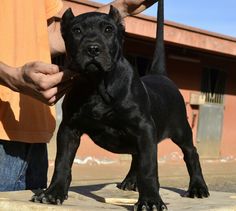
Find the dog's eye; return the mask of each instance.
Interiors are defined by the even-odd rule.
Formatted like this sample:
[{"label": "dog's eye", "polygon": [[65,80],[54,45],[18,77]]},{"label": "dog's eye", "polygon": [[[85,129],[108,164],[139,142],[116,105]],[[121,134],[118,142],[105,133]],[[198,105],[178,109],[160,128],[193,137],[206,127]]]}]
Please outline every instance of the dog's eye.
[{"label": "dog's eye", "polygon": [[78,27],[76,27],[72,29],[75,34],[80,34],[81,33],[81,29]]},{"label": "dog's eye", "polygon": [[110,33],[113,32],[113,27],[111,26],[106,26],[105,31],[106,33]]}]

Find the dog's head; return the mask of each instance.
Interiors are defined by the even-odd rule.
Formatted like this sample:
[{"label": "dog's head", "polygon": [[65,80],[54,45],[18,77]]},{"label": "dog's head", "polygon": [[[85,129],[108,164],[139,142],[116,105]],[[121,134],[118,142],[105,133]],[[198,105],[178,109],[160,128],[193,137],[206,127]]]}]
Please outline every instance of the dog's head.
[{"label": "dog's head", "polygon": [[65,42],[66,49],[69,60],[69,68],[74,71],[76,71],[81,74],[85,74],[95,72],[104,72],[111,71],[112,68],[121,55],[123,38],[124,27],[122,23],[121,17],[117,9],[112,6],[110,8],[109,14],[105,14],[96,12],[85,13],[75,17],[69,8],[63,15],[61,23],[61,30],[62,36]]}]

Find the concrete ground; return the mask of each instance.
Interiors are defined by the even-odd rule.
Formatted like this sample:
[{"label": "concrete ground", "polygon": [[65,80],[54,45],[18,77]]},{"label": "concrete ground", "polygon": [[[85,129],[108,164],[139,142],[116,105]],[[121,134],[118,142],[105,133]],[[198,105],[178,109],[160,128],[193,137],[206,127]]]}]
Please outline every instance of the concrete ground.
[{"label": "concrete ground", "polygon": [[[92,182],[95,180],[100,183],[115,182],[121,182],[126,175],[129,169],[130,162],[125,161],[125,162],[103,165],[98,165],[93,163],[84,165],[73,165],[72,176],[73,178],[72,185],[77,185]],[[202,170],[207,184],[210,191],[220,191],[236,193],[236,160],[232,161],[218,160],[205,160],[201,162]],[[171,162],[159,163],[159,179],[161,187],[172,187],[187,188],[188,186],[189,178],[187,170],[183,161]],[[52,165],[49,172],[49,177],[50,179],[53,171]]]},{"label": "concrete ground", "polygon": [[[136,192],[130,192],[118,190],[115,183],[110,184],[102,184],[75,186],[71,186],[69,194],[69,198],[65,201],[63,205],[46,205],[29,201],[33,193],[30,191],[24,191],[0,194],[0,210],[19,211],[49,211],[53,210],[58,211],[91,211],[116,210],[122,211],[133,210],[133,205],[137,200],[138,196]],[[219,192],[211,192],[211,197],[207,199],[194,199],[184,198],[179,195],[184,191],[178,188],[161,188],[160,192],[163,200],[164,200],[170,211],[183,211],[187,210],[196,211],[236,211],[236,194]]]},{"label": "concrete ground", "polygon": [[[55,210],[71,211],[70,210],[86,211],[119,210],[133,210],[133,205],[137,200],[138,194],[135,192],[122,191],[116,188],[116,184],[122,181],[126,174],[129,168],[129,162],[125,162],[102,165],[91,163],[83,165],[73,164],[73,179],[69,194],[69,199],[65,201],[63,205],[58,206],[33,203],[29,201],[33,194],[31,191],[27,191],[0,193],[0,210],[19,211],[38,210],[42,211]],[[210,191],[211,196],[206,199],[192,199],[180,197],[188,187],[188,175],[185,166],[183,162],[168,162],[159,164],[159,172],[161,188],[160,193],[163,200],[170,211],[190,210],[193,211],[236,211],[236,161],[214,160],[202,161],[202,166],[206,181]],[[50,162],[49,177],[50,179],[53,171],[53,162]]]}]

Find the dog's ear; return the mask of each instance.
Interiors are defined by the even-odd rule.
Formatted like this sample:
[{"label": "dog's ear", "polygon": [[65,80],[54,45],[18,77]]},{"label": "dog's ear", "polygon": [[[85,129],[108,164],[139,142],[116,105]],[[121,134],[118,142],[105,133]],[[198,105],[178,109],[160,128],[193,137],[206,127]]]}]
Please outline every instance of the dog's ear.
[{"label": "dog's ear", "polygon": [[62,21],[66,23],[68,21],[72,20],[74,17],[74,15],[71,8],[68,8],[64,13],[62,17]]},{"label": "dog's ear", "polygon": [[123,35],[125,30],[125,26],[124,25],[123,20],[119,12],[116,8],[111,5],[110,8],[109,15],[108,13],[109,17],[110,17],[114,20],[117,25],[119,30],[118,31],[118,38],[120,41],[122,45],[123,39]]},{"label": "dog's ear", "polygon": [[71,9],[72,8],[68,8],[64,13],[61,20],[61,32],[63,39],[64,37],[64,36],[67,32],[68,31],[68,27],[70,24],[71,20],[75,17]]},{"label": "dog's ear", "polygon": [[108,15],[118,24],[122,24],[122,20],[121,16],[119,12],[115,7],[111,5],[110,8],[109,14]]}]

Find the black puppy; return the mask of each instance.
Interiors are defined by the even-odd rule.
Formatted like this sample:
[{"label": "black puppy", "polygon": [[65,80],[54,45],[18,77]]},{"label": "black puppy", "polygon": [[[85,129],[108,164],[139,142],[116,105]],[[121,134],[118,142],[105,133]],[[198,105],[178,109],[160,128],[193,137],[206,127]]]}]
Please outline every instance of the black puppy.
[{"label": "black puppy", "polygon": [[119,187],[123,189],[139,189],[139,198],[134,210],[162,210],[166,208],[159,194],[159,185],[157,171],[157,143],[166,138],[170,138],[182,149],[190,177],[189,189],[186,195],[190,197],[207,197],[209,193],[202,174],[198,155],[192,141],[192,133],[186,115],[185,104],[181,95],[177,88],[165,75],[163,28],[163,0],[159,0],[158,15],[158,32],[157,47],[150,74],[140,79],[138,73],[134,71],[128,61],[123,57],[122,46],[124,29],[119,13],[115,8],[111,7],[109,14],[105,14],[93,12],[74,17],[70,9],[65,12],[62,18],[61,29],[66,46],[70,69],[79,73],[79,78],[74,84],[70,92],[66,94],[63,104],[63,118],[57,136],[57,154],[54,174],[50,186],[43,192],[33,197],[33,201],[39,201],[45,203],[60,204],[67,198],[68,190],[71,180],[71,167],[77,150],[80,144],[80,136],[85,133],[89,135],[96,144],[112,152],[132,154],[132,163],[129,173]]}]

